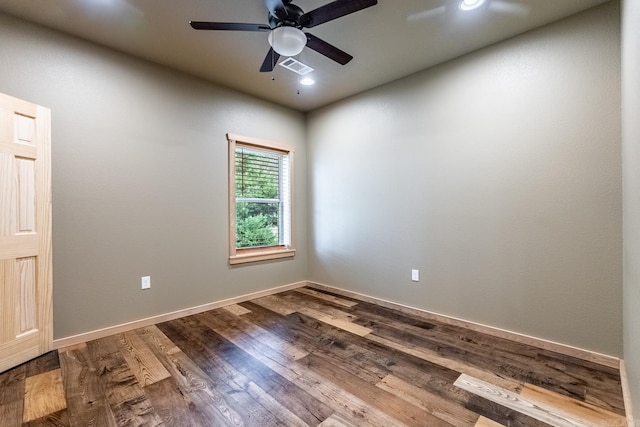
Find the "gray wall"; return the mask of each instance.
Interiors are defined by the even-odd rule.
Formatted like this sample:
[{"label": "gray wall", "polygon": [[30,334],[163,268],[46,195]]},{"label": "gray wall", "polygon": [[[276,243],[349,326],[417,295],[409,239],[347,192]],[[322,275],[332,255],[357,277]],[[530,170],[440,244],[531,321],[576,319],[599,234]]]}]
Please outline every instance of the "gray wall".
[{"label": "gray wall", "polygon": [[[498,327],[618,356],[622,355],[622,234],[620,94],[620,23],[616,1],[314,112],[308,117],[309,187],[309,278],[314,281]],[[421,270],[420,283],[410,282],[412,267]]]},{"label": "gray wall", "polygon": [[640,192],[640,26],[640,3],[636,0],[623,0],[622,43],[622,68],[623,108],[622,117],[623,125],[624,215],[624,357],[631,389],[636,419],[640,416],[640,357]]},{"label": "gray wall", "polygon": [[[54,262],[54,336],[58,338],[306,279],[306,173],[305,126],[304,115],[105,49],[0,15],[0,92],[52,108],[53,232]],[[228,264],[227,149],[226,132],[280,141],[296,147],[296,231],[298,251],[295,260],[229,268]],[[140,276],[151,275],[153,285],[149,291],[140,291]]]}]

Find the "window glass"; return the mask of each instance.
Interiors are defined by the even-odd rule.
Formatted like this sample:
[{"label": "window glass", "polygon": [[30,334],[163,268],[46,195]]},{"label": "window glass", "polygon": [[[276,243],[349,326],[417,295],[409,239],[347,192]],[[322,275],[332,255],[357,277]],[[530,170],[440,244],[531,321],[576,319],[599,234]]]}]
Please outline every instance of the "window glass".
[{"label": "window glass", "polygon": [[[293,153],[291,149],[263,141],[258,142],[248,138],[229,138],[230,154],[233,158],[230,174],[230,189],[232,193],[230,197],[230,211],[233,216],[230,226],[232,236],[230,257],[232,261],[243,262],[255,261],[254,256],[259,253],[258,260],[283,257],[283,253],[287,256],[293,256],[294,252],[291,243],[291,172],[293,160]],[[277,252],[276,256],[265,258],[265,252]]]}]

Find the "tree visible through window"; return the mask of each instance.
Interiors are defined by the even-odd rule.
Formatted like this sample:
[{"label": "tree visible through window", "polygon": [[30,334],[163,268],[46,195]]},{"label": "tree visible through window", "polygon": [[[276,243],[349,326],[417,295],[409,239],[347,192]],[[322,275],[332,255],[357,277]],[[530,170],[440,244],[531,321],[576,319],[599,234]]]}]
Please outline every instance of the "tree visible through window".
[{"label": "tree visible through window", "polygon": [[233,218],[231,223],[233,238],[231,252],[232,263],[254,261],[257,253],[259,260],[289,256],[293,256],[294,252],[291,246],[291,185],[292,153],[291,149],[262,141],[258,143],[254,140],[239,137],[233,138],[229,136],[232,173],[229,174],[233,181],[230,186],[233,193],[230,201]]},{"label": "tree visible through window", "polygon": [[236,247],[240,248],[278,245],[280,241],[280,191],[281,171],[285,168],[286,156],[278,154],[256,150],[242,146],[236,146],[235,157],[236,189]]}]

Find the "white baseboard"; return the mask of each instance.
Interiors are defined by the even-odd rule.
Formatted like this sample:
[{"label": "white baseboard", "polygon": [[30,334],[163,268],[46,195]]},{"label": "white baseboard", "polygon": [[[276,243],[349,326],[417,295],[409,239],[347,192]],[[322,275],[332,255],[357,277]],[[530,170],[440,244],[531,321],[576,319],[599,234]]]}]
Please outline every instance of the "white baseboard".
[{"label": "white baseboard", "polygon": [[636,425],[633,415],[629,386],[624,361],[615,357],[555,342],[452,317],[405,305],[328,285],[306,281],[298,282],[188,308],[104,328],[54,340],[52,349],[58,349],[84,343],[93,340],[139,328],[156,324],[226,306],[306,286],[326,291],[372,303],[426,319],[466,328],[479,332],[548,350],[589,361],[620,370],[620,373],[628,426],[632,427]]},{"label": "white baseboard", "polygon": [[640,422],[634,416],[633,408],[630,389],[628,379],[624,362],[624,360],[620,360],[620,372],[622,389],[625,409],[627,421],[627,427],[633,427],[635,426],[640,427]]},{"label": "white baseboard", "polygon": [[523,334],[448,316],[374,297],[315,282],[307,282],[308,286],[361,300],[397,310],[409,314],[418,316],[428,320],[432,320],[456,326],[462,327],[479,332],[547,350],[589,361],[616,369],[620,369],[620,358],[595,352]]},{"label": "white baseboard", "polygon": [[58,349],[83,343],[108,336],[156,324],[242,302],[306,286],[326,291],[372,303],[426,319],[466,328],[479,332],[548,350],[589,361],[620,370],[628,426],[634,427],[634,420],[629,387],[623,360],[616,357],[531,336],[453,317],[402,304],[320,283],[305,281],[298,282],[188,308],[83,333],[54,340],[52,349]]},{"label": "white baseboard", "polygon": [[307,285],[307,281],[302,281],[248,294],[175,311],[117,325],[104,328],[54,340],[53,343],[53,349],[58,349],[82,343],[135,329],[140,328],[175,319],[242,302],[305,286]]},{"label": "white baseboard", "polygon": [[462,327],[479,332],[571,356],[586,360],[616,369],[620,369],[620,359],[615,357],[527,335],[448,316],[374,297],[315,282],[302,281],[248,294],[175,311],[121,324],[62,338],[53,341],[53,349],[57,349],[78,344],[135,329],[222,307],[305,286],[322,289],[342,295],[369,302],[427,319]]}]

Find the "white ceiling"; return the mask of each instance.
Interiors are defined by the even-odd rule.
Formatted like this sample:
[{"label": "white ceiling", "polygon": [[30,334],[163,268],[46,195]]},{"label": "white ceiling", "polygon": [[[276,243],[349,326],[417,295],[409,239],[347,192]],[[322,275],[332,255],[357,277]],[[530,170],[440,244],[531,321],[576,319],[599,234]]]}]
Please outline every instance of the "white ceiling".
[{"label": "white ceiling", "polygon": [[[494,0],[486,10],[463,13],[457,9],[457,0],[380,0],[376,6],[306,30],[354,56],[351,62],[343,67],[307,48],[296,58],[315,69],[313,76],[317,82],[315,86],[298,88],[298,75],[281,67],[275,67],[275,81],[270,73],[259,73],[259,68],[268,50],[267,32],[194,31],[188,24],[190,20],[259,23],[267,23],[267,11],[262,0],[0,0],[0,11],[36,23],[173,68],[234,89],[302,111],[308,111],[388,82],[603,3],[608,0]],[[330,2],[326,0],[293,0],[306,12]],[[446,5],[448,12],[441,13]]]}]

